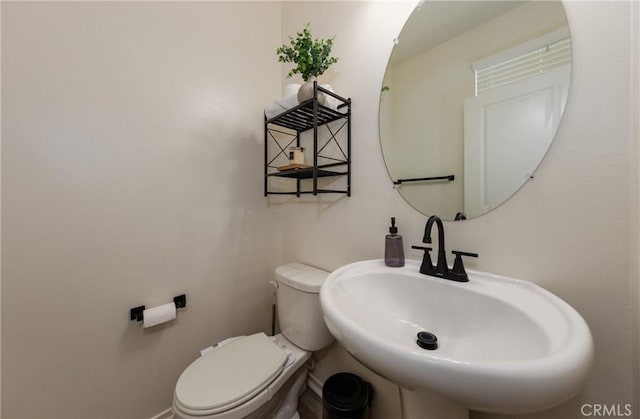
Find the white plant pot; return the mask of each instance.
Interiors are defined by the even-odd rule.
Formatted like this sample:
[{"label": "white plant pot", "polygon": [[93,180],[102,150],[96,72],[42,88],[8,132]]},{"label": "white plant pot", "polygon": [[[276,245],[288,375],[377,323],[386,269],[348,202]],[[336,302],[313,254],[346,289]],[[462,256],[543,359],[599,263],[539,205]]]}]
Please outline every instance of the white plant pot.
[{"label": "white plant pot", "polygon": [[[313,98],[314,88],[314,81],[316,81],[316,77],[311,77],[308,81],[303,84],[298,91],[297,98],[298,96],[298,102],[301,103],[305,101]],[[325,103],[326,97],[324,94],[319,92],[317,97],[318,101],[321,105]]]}]

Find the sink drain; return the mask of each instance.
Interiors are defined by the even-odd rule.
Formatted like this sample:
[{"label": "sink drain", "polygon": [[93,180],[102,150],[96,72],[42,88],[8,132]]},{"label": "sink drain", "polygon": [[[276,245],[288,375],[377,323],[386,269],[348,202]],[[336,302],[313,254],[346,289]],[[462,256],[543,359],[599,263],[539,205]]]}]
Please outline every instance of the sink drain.
[{"label": "sink drain", "polygon": [[417,345],[424,349],[429,350],[435,350],[438,346],[437,341],[437,337],[433,333],[422,331],[417,334],[417,342],[416,340]]}]

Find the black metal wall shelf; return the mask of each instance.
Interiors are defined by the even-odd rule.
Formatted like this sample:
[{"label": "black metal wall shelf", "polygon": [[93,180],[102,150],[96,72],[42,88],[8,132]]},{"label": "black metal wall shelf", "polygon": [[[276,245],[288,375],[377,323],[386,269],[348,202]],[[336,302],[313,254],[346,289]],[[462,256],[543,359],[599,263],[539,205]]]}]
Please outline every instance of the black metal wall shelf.
[{"label": "black metal wall shelf", "polygon": [[[342,97],[314,83],[314,97],[269,119],[265,116],[265,140],[264,195],[293,195],[334,193],[351,195],[351,99]],[[299,147],[301,143],[301,134],[312,129],[312,152],[313,164],[309,167],[278,170],[278,162],[283,163],[288,162],[288,148],[294,145]],[[270,190],[269,178],[274,177],[297,179],[295,191],[276,191]],[[346,176],[346,187],[342,189],[323,189],[318,187],[318,179],[325,177],[341,177]],[[320,93],[338,100],[339,105],[334,109],[319,103],[318,98]],[[338,151],[339,157],[326,156],[323,152],[330,144]],[[319,139],[319,128],[325,125],[327,129],[323,139]],[[305,188],[301,181],[308,179],[312,181],[311,189]],[[270,159],[269,155],[270,147],[274,147],[275,153]],[[345,131],[344,137],[341,142],[337,135]],[[321,165],[319,160],[329,161]]]},{"label": "black metal wall shelf", "polygon": [[[309,179],[314,177],[314,171],[312,166],[308,168],[304,168],[294,169],[285,170],[274,173],[269,174],[266,176],[274,176],[291,178],[304,179]],[[329,165],[322,165],[317,167],[316,172],[316,177],[325,177],[332,176],[347,175],[347,172],[339,172],[335,171],[325,170],[326,167],[332,167],[338,164],[331,164]]]},{"label": "black metal wall shelf", "polygon": [[[266,121],[268,123],[272,123],[283,127],[302,132],[314,128],[314,99],[310,99]],[[317,125],[321,126],[345,117],[344,113],[323,106],[318,103],[317,114]]]}]

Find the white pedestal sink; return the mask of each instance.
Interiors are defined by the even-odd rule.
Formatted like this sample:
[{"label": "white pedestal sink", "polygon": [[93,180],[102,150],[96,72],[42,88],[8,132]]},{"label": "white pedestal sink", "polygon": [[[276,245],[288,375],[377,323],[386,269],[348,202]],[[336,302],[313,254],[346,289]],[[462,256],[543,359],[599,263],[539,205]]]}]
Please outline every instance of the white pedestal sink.
[{"label": "white pedestal sink", "polygon": [[[420,262],[408,260],[403,268],[388,268],[381,259],[350,264],[333,272],[324,283],[320,295],[325,320],[332,334],[351,354],[377,373],[406,388],[426,390],[469,409],[502,413],[522,413],[543,410],[564,402],[576,394],[585,382],[593,360],[592,338],[586,322],[571,306],[551,293],[530,282],[474,271],[468,271],[470,282],[462,283],[419,274]],[[423,330],[437,336],[437,349],[426,350],[416,344],[416,336]]]}]

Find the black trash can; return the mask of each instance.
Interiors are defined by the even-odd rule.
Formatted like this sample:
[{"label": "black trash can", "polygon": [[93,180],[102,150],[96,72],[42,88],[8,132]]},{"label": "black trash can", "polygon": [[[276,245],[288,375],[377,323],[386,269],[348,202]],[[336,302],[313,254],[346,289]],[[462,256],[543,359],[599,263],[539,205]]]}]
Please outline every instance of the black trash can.
[{"label": "black trash can", "polygon": [[343,372],[335,374],[325,381],[323,388],[323,419],[369,419],[369,408],[373,399],[373,390],[371,385],[363,380],[355,374]]}]

